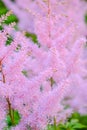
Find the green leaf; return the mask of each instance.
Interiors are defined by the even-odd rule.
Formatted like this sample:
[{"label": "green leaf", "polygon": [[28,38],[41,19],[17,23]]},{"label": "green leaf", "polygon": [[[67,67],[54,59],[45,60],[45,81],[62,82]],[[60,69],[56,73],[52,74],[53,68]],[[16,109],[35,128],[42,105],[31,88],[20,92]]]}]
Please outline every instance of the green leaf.
[{"label": "green leaf", "polygon": [[28,72],[25,70],[23,70],[22,73],[25,77],[28,77]]},{"label": "green leaf", "polygon": [[53,126],[52,125],[48,125],[47,130],[54,130]]},{"label": "green leaf", "polygon": [[12,15],[8,16],[7,20],[4,21],[5,24],[9,24],[13,22],[14,22],[18,23],[18,19],[17,18],[14,14],[10,14]]},{"label": "green leaf", "polygon": [[[16,15],[13,14],[7,17],[9,18],[3,22],[6,24],[9,24],[13,22],[19,23],[18,22],[18,17],[17,19]],[[3,1],[1,0],[0,1],[0,16],[7,13],[9,10],[5,5]]]},{"label": "green leaf", "polygon": [[34,33],[26,32],[25,31],[25,36],[31,39],[35,44],[39,45],[37,38],[37,37]]},{"label": "green leaf", "polygon": [[3,28],[4,27],[0,26],[0,30],[3,30]]},{"label": "green leaf", "polygon": [[79,122],[80,122],[85,125],[87,125],[87,115],[80,115]]},{"label": "green leaf", "polygon": [[78,123],[76,123],[73,127],[74,129],[78,128],[76,129],[86,128],[86,126],[82,124]]},{"label": "green leaf", "polygon": [[7,126],[2,129],[4,130],[12,130],[10,129],[12,128]]},{"label": "green leaf", "polygon": [[6,14],[8,10],[4,3],[3,4],[2,0],[0,0],[0,17],[2,14]]},{"label": "green leaf", "polygon": [[[55,128],[56,128],[56,130],[87,130],[87,115],[81,115],[78,112],[76,112],[72,114],[71,117],[67,120],[67,122],[64,123],[64,124],[55,124],[55,121],[53,125],[48,125],[47,130],[55,130]],[[55,126],[56,126],[56,127]]]},{"label": "green leaf", "polygon": [[17,126],[15,125],[19,124],[21,117],[18,111],[13,109],[11,109],[11,111],[14,115],[13,114],[14,118],[13,116],[14,122],[12,122],[11,118],[8,112],[8,114],[7,114],[6,118],[5,122],[6,120],[7,127]]},{"label": "green leaf", "polygon": [[[75,129],[76,129],[80,130],[78,129],[83,130],[87,130],[87,115],[81,115],[77,112],[75,112],[75,114],[74,112],[68,120],[68,122],[71,122],[71,126],[72,124],[73,128],[76,127]],[[77,128],[78,127],[80,128]]]},{"label": "green leaf", "polygon": [[80,118],[80,114],[78,112],[74,112],[68,120],[71,121],[69,120],[75,119],[79,119]]},{"label": "green leaf", "polygon": [[12,36],[10,35],[7,37],[6,46],[8,45],[12,45],[11,44],[13,40]]}]

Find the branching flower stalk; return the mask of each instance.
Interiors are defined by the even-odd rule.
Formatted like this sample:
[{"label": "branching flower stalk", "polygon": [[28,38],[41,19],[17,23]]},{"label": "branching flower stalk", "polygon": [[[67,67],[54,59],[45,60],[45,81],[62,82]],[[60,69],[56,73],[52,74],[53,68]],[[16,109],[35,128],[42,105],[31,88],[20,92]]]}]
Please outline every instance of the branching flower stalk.
[{"label": "branching flower stalk", "polygon": [[48,18],[48,24],[49,34],[49,38],[51,38],[51,26],[50,22],[51,20],[50,15],[51,17],[51,6],[50,8],[51,4],[50,6],[50,0],[47,0],[48,10],[47,16]]},{"label": "branching flower stalk", "polygon": [[[33,3],[29,5],[29,10],[33,13],[33,23],[30,24],[34,26],[34,32],[37,36],[37,40],[40,45],[34,44],[32,40],[26,37],[24,33],[19,30],[15,30],[13,27],[14,23],[10,26],[3,25],[1,20],[1,24],[5,27],[3,27],[3,31],[0,31],[0,59],[4,59],[0,61],[0,71],[1,75],[0,88],[0,114],[3,114],[0,119],[0,130],[1,130],[5,127],[3,123],[7,115],[9,115],[12,123],[11,130],[27,130],[26,126],[30,126],[34,130],[44,130],[48,124],[57,124],[65,122],[67,118],[72,112],[72,108],[63,109],[65,108],[62,102],[65,98],[66,95],[73,97],[73,91],[68,93],[71,87],[72,90],[76,90],[77,86],[83,85],[83,71],[84,65],[82,68],[83,59],[82,55],[83,51],[83,47],[85,42],[85,38],[84,36],[83,29],[84,23],[83,25],[82,18],[83,14],[81,12],[81,4],[79,0],[67,0],[65,4],[59,0],[47,0],[43,1],[41,0],[33,1]],[[21,120],[15,123],[15,109],[19,112],[21,116]],[[18,2],[19,2],[21,8],[22,1],[16,1],[12,7]],[[28,8],[25,1],[23,7]],[[77,17],[76,12],[80,12]],[[78,22],[78,19],[81,20],[81,22]],[[86,85],[84,83],[84,89]],[[74,10],[72,9],[74,5]],[[7,18],[7,14],[5,19]],[[14,9],[17,11],[19,10]],[[55,121],[54,119],[55,116]],[[8,113],[7,112],[8,109]]]}]

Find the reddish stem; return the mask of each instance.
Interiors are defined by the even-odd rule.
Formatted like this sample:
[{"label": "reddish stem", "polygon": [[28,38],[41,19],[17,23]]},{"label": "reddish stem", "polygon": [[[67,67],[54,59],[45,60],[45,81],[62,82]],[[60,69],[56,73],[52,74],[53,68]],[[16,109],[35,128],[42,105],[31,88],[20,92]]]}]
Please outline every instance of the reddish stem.
[{"label": "reddish stem", "polygon": [[7,103],[8,105],[9,115],[11,119],[13,126],[14,124],[14,109],[12,109],[11,104],[9,98],[6,98]]},{"label": "reddish stem", "polygon": [[3,74],[2,64],[2,60],[0,60],[0,72],[2,75],[2,80],[1,80],[4,84],[6,82],[4,72]]}]

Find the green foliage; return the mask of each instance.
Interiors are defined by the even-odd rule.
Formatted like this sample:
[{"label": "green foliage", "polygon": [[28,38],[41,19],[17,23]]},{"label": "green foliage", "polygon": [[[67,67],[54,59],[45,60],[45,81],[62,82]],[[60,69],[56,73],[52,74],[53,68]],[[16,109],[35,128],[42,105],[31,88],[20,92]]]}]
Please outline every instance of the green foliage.
[{"label": "green foliage", "polygon": [[19,124],[21,117],[18,111],[13,109],[11,109],[11,112],[13,116],[13,122],[9,113],[8,113],[6,117],[6,121],[5,119],[7,126],[2,130],[10,130],[11,128],[12,127],[13,127]]},{"label": "green foliage", "polygon": [[3,30],[3,28],[4,27],[0,26],[0,30]]},{"label": "green foliage", "polygon": [[16,22],[17,24],[18,20],[17,18],[14,14],[10,14],[12,15],[8,16],[8,19],[4,21],[5,24],[9,24],[13,22]]},{"label": "green foliage", "polygon": [[26,32],[25,35],[27,37],[31,39],[34,43],[39,45],[37,38],[37,36],[33,33]]},{"label": "green foliage", "polygon": [[69,121],[72,119],[76,119],[80,122],[79,123],[86,126],[86,128],[83,129],[83,128],[79,130],[87,130],[87,119],[87,115],[81,115],[77,112],[76,112],[74,113],[73,113],[71,117],[70,116]]},{"label": "green foliage", "polygon": [[86,126],[78,122],[78,120],[74,119],[73,118],[70,122],[66,122],[65,124],[54,125],[56,124],[53,125],[49,125],[47,130],[76,130],[83,129],[84,130],[85,127],[87,130]]},{"label": "green foliage", "polygon": [[66,120],[68,121],[63,124],[61,124],[61,123],[57,125],[54,120],[54,124],[50,125],[47,126],[47,130],[87,130],[87,115],[80,115],[80,114],[76,112],[75,113],[74,112],[68,120]]},{"label": "green foliage", "polygon": [[[3,21],[3,24],[7,24],[7,25],[13,22],[14,22],[18,23],[18,19],[14,14],[10,14],[12,15],[8,16],[7,20]],[[29,38],[36,44],[40,47],[40,44],[38,43],[37,36],[33,33],[27,32],[26,31],[25,36]],[[0,0],[0,17],[4,14],[6,14],[9,10],[5,5],[2,0]],[[6,42],[6,45],[10,45],[13,40],[11,36],[9,36]],[[4,27],[0,26],[0,30],[3,30],[3,28]],[[18,27],[17,26],[13,27],[17,30],[18,30]],[[15,0],[12,0],[12,2],[15,2]]]},{"label": "green foliage", "polygon": [[[0,0],[0,18],[1,16],[1,15],[6,14],[9,10],[5,5],[2,0]],[[18,22],[18,18],[13,14],[9,16],[7,20],[4,21],[5,24],[9,24],[13,22],[17,22],[16,23]]]},{"label": "green foliage", "polygon": [[2,0],[0,0],[0,16],[7,13],[8,10],[4,3],[3,4]]},{"label": "green foliage", "polygon": [[53,125],[49,125],[47,130],[80,130],[78,129],[82,130],[81,129],[84,130],[85,130],[85,127],[87,130],[86,126],[78,122],[78,120],[74,120],[76,119],[72,120],[69,122],[64,123],[66,124]]},{"label": "green foliage", "polygon": [[12,45],[11,44],[13,40],[12,36],[10,35],[7,37],[6,46],[8,45]]},{"label": "green foliage", "polygon": [[26,70],[23,70],[22,73],[25,77],[28,77],[28,74]]}]

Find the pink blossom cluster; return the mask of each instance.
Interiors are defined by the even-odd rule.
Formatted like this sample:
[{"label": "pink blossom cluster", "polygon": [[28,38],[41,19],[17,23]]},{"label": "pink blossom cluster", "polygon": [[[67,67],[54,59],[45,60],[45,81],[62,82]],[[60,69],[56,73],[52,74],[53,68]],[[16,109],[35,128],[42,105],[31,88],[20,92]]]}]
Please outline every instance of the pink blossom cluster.
[{"label": "pink blossom cluster", "polygon": [[[41,0],[3,0],[4,4],[11,10],[15,13],[14,14],[18,17],[19,21],[19,23],[18,24],[21,29],[26,31],[33,32],[34,32],[35,28],[34,27],[35,22],[34,19],[35,15],[33,17],[32,14],[35,14],[36,11],[39,13],[44,15],[45,12],[46,14],[46,9],[43,5],[43,1],[45,1],[44,2],[48,0],[44,0],[40,1]],[[61,21],[63,21],[67,15],[71,17],[72,17],[73,21],[79,25],[80,25],[80,29],[82,29],[81,24],[83,27],[83,20],[81,19],[85,19],[83,17],[84,13],[87,9],[87,3],[83,2],[86,0],[65,0],[67,1],[63,0],[57,0],[56,3],[55,2],[55,0],[53,1],[51,1],[53,5],[54,10],[55,10],[54,14],[57,13],[57,18],[58,16],[57,20],[58,24],[60,23],[61,25]],[[55,5],[53,4],[55,3]],[[68,22],[67,20],[66,22]],[[59,24],[58,26],[60,26]]]},{"label": "pink blossom cluster", "polygon": [[35,2],[32,0],[13,0],[15,1],[7,0],[3,0],[3,1],[8,8],[13,11],[16,16],[18,17],[19,21],[18,25],[21,29],[26,31],[33,32],[34,28],[33,24],[34,24],[33,18],[31,14],[31,13],[28,12],[27,9],[29,6],[34,6],[32,4]]},{"label": "pink blossom cluster", "polygon": [[[57,123],[64,122],[66,119],[72,112],[75,104],[78,106],[75,102],[76,101],[77,103],[79,95],[83,96],[84,104],[87,100],[87,96],[81,93],[83,88],[86,95],[87,86],[84,75],[87,75],[83,72],[87,69],[84,65],[85,59],[83,56],[84,46],[86,40],[84,36],[85,32],[85,27],[83,19],[84,10],[80,10],[81,6],[82,7],[79,0],[67,0],[66,2],[62,1],[52,0],[45,0],[41,1],[37,0],[37,1],[31,4],[29,9],[26,9],[33,15],[34,19],[33,18],[34,24],[34,30],[38,38],[39,46],[33,43],[32,41],[25,37],[24,32],[20,31],[16,31],[12,26],[14,25],[4,26],[4,31],[0,31],[0,115],[1,113],[0,120],[0,130],[5,126],[5,122],[4,122],[6,115],[10,109],[18,110],[21,116],[21,120],[17,126],[12,128],[14,130],[27,130],[27,126],[31,126],[32,130],[40,130],[45,128],[48,123],[52,123],[55,116]],[[68,93],[68,97],[74,98],[73,96],[77,97],[76,100],[72,100],[68,103],[72,106],[68,109],[64,109],[64,105],[62,102]],[[13,39],[11,45],[6,45],[6,41],[10,35]],[[79,100],[79,107],[81,105]],[[77,22],[79,18],[79,23]],[[85,109],[82,107],[83,111]],[[78,97],[77,95],[78,92]]]}]

